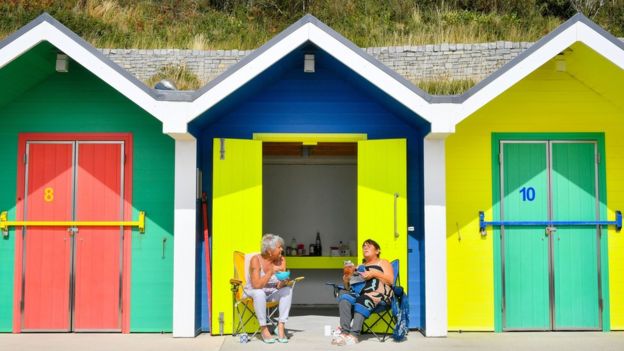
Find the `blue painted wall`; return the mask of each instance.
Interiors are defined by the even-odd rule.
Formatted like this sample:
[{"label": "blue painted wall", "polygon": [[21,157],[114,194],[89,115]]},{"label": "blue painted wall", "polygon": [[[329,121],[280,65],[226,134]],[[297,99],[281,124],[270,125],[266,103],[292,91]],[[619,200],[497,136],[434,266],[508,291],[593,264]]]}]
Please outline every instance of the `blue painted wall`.
[{"label": "blue painted wall", "polygon": [[[327,54],[309,45],[293,52],[269,69],[200,117],[189,127],[198,138],[201,157],[199,164],[204,176],[203,183],[209,199],[211,198],[212,150],[212,140],[219,137],[230,138],[251,139],[254,133],[366,133],[370,139],[407,138],[408,225],[415,227],[415,232],[409,233],[408,246],[408,280],[410,307],[410,328],[419,328],[423,325],[424,305],[423,293],[424,289],[423,201],[422,138],[429,130],[428,124]],[[199,283],[204,290],[199,306],[202,314],[201,330],[208,331],[205,273]],[[303,52],[316,52],[316,73],[303,73]],[[204,255],[203,248],[198,248],[200,257]],[[219,263],[213,263],[213,267],[217,267]],[[203,267],[198,267],[198,271],[203,271]]]}]

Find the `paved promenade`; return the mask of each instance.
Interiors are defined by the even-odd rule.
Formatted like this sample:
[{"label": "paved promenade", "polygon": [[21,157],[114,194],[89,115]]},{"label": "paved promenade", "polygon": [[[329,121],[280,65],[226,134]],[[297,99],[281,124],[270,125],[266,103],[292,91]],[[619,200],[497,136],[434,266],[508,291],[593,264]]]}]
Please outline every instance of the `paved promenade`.
[{"label": "paved promenade", "polygon": [[246,344],[239,344],[238,339],[230,336],[216,337],[203,334],[195,338],[174,338],[169,334],[132,334],[128,335],[112,334],[0,334],[0,351],[38,350],[53,351],[161,351],[188,351],[287,350],[302,351],[344,349],[379,351],[389,346],[393,351],[409,350],[425,351],[450,350],[473,351],[505,350],[522,351],[536,350],[569,351],[620,351],[624,350],[624,332],[555,332],[530,333],[526,332],[500,333],[451,333],[445,338],[425,338],[418,332],[411,332],[407,341],[402,343],[396,343],[390,340],[383,344],[373,338],[366,338],[357,345],[341,347],[330,345],[330,338],[323,335],[325,325],[335,326],[338,321],[337,317],[325,315],[308,315],[304,316],[292,316],[288,324],[291,337],[289,344],[264,344],[258,339]]}]

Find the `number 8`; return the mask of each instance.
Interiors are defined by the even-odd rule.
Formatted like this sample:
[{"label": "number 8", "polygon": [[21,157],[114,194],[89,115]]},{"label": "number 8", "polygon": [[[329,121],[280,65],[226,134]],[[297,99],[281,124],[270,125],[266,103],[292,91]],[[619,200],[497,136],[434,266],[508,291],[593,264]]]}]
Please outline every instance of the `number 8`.
[{"label": "number 8", "polygon": [[54,189],[50,187],[44,189],[44,201],[47,202],[52,202],[54,199]]}]

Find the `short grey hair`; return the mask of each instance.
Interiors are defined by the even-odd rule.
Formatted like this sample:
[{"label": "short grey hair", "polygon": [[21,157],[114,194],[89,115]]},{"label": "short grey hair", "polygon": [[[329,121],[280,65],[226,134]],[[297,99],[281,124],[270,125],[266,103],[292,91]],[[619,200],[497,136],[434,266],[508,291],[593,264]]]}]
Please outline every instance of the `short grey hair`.
[{"label": "short grey hair", "polygon": [[278,245],[278,244],[284,247],[284,240],[280,236],[273,234],[268,233],[264,235],[263,235],[261,243],[261,254],[265,254],[269,251],[274,249],[279,246]]}]

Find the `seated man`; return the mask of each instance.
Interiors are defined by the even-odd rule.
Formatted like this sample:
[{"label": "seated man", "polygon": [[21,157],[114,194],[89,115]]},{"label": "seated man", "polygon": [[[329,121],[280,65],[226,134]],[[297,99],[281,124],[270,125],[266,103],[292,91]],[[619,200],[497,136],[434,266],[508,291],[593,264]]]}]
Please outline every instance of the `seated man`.
[{"label": "seated man", "polygon": [[[358,343],[364,320],[370,316],[371,311],[382,301],[389,303],[393,293],[392,286],[394,275],[392,266],[386,259],[380,259],[380,245],[370,238],[363,243],[362,248],[364,257],[362,266],[355,272],[346,268],[343,277],[343,281],[345,289],[338,297],[339,302],[340,322],[341,334],[336,337],[332,340],[332,344],[341,345],[349,345]],[[351,279],[354,274],[359,274],[364,281],[364,285],[359,294],[352,290],[350,284]]]}]

